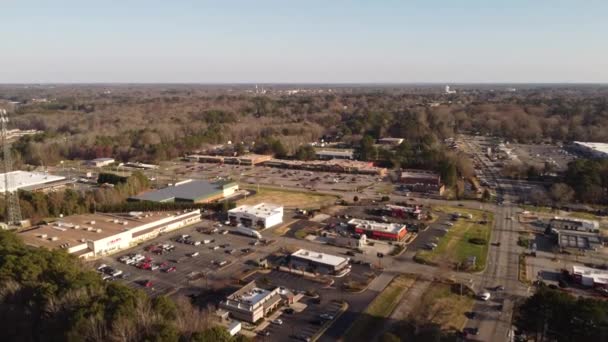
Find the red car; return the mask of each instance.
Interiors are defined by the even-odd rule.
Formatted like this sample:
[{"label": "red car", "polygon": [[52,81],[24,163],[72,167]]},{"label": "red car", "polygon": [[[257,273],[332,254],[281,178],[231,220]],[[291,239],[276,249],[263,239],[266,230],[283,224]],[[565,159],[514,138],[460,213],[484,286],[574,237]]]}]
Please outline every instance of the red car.
[{"label": "red car", "polygon": [[174,267],[170,267],[163,270],[167,273],[170,273],[176,271],[176,267],[172,266]]},{"label": "red car", "polygon": [[153,283],[149,280],[142,280],[137,282],[139,283],[139,284],[144,287],[149,288],[153,286]]}]

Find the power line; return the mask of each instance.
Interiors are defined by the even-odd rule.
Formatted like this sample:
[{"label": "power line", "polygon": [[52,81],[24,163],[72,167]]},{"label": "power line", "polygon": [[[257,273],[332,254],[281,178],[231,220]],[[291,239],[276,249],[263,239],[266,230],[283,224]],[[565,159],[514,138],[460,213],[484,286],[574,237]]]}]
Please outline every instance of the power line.
[{"label": "power line", "polygon": [[6,223],[9,225],[20,225],[22,219],[18,195],[18,189],[12,189],[11,175],[10,174],[12,170],[12,161],[10,145],[8,141],[8,132],[7,127],[9,121],[7,111],[4,109],[0,109],[1,137],[1,141],[3,146],[4,162],[4,170],[5,174],[4,179],[6,210]]}]

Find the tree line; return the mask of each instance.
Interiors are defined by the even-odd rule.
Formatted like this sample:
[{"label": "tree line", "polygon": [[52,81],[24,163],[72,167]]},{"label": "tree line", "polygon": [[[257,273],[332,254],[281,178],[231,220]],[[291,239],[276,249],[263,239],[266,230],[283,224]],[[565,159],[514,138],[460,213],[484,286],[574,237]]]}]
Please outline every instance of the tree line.
[{"label": "tree line", "polygon": [[[121,161],[134,160],[154,162],[170,159],[212,144],[231,142],[243,143],[251,150],[270,151],[277,155],[293,155],[300,146],[324,137],[356,144],[366,134],[375,139],[388,136],[407,138],[412,143],[431,135],[441,139],[460,133],[474,133],[494,135],[511,141],[526,142],[586,140],[591,141],[608,141],[608,104],[605,91],[589,89],[529,89],[507,94],[477,90],[451,96],[449,100],[433,91],[424,91],[338,92],[332,95],[260,96],[229,95],[207,92],[192,85],[169,94],[159,89],[134,87],[109,95],[99,90],[82,91],[77,87],[70,89],[45,90],[55,99],[46,104],[24,103],[13,113],[11,120],[18,128],[43,130],[47,133],[34,138],[25,137],[15,144],[16,159],[34,165],[51,165],[65,159],[87,159],[112,156]],[[23,95],[21,89],[5,89],[5,97],[29,99],[40,94]]]},{"label": "tree line", "polygon": [[173,341],[222,342],[248,341],[243,336],[231,337],[225,329],[211,323],[210,312],[196,308],[185,297],[175,301],[161,295],[152,299],[143,292],[116,282],[103,282],[98,274],[89,270],[75,257],[63,251],[29,247],[24,245],[16,235],[2,230],[0,234],[0,318],[0,328],[5,341],[148,341],[169,342]]},{"label": "tree line", "polygon": [[603,300],[581,297],[575,297],[559,290],[554,290],[542,285],[534,295],[526,299],[516,310],[514,314],[514,323],[519,330],[535,341],[608,341],[608,302]]}]

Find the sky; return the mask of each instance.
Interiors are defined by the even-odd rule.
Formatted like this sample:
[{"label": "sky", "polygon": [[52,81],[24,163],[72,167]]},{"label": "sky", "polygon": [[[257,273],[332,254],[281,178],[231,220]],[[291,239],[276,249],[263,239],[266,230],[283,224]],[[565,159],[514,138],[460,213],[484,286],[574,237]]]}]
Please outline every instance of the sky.
[{"label": "sky", "polygon": [[475,83],[521,82],[546,83],[578,82],[608,83],[608,0],[478,0],[361,1],[229,0],[218,1],[192,0],[107,0],[103,1],[69,0],[0,0],[0,83],[80,83],[103,82],[140,83]]}]

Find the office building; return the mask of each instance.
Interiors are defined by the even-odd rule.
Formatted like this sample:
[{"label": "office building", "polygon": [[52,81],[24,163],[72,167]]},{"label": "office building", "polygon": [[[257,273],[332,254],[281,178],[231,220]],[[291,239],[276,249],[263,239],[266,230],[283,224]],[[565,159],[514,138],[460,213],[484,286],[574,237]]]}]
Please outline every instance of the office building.
[{"label": "office building", "polygon": [[417,192],[427,193],[440,195],[443,194],[444,188],[443,184],[441,182],[441,177],[437,174],[431,171],[421,170],[408,169],[403,171],[400,176],[400,182],[406,187],[412,191]]},{"label": "office building", "polygon": [[281,304],[282,300],[278,287],[271,290],[268,290],[258,287],[254,280],[229,296],[224,301],[220,302],[220,308],[227,311],[234,318],[243,321],[254,323],[264,318]]}]

